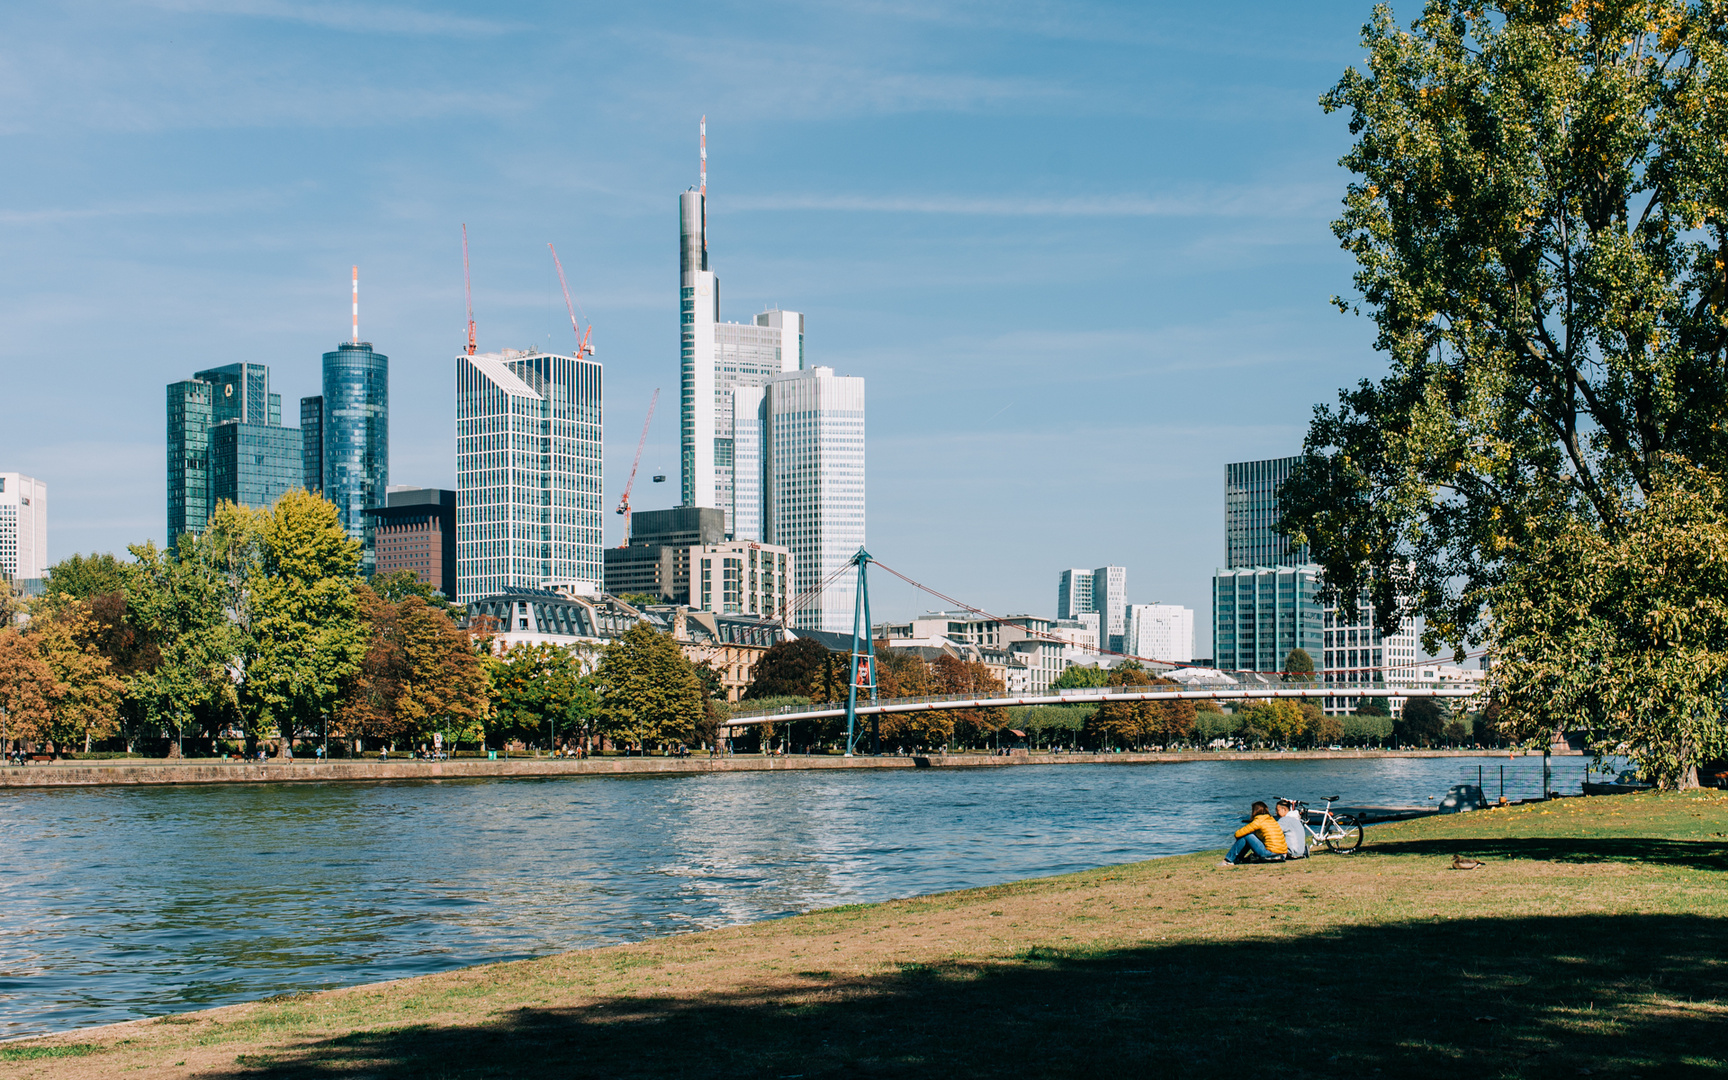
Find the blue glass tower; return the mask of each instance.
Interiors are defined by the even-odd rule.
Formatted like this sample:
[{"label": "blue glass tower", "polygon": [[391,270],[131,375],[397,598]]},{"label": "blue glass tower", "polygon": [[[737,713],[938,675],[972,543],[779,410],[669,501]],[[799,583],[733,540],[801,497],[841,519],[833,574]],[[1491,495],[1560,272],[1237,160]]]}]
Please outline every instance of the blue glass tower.
[{"label": "blue glass tower", "polygon": [[388,358],[364,342],[346,342],[322,356],[322,487],[324,497],[335,504],[348,536],[363,543],[361,572],[369,576],[374,570],[374,519],[365,513],[366,508],[384,505],[388,481]]}]

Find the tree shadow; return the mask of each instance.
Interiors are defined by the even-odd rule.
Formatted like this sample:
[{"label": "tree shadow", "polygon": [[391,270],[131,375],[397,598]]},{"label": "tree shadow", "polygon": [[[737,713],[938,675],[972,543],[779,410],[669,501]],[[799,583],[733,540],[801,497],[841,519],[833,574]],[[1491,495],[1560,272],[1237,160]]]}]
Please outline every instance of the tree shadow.
[{"label": "tree shadow", "polygon": [[1279,936],[1269,921],[1266,938],[1077,952],[1037,948],[1004,962],[905,965],[887,974],[851,979],[804,971],[792,985],[693,998],[618,996],[578,1008],[526,1008],[473,1025],[395,1029],[310,1041],[267,1058],[242,1058],[229,1075],[299,1080],[354,1075],[405,1077],[675,1077],[1052,1076],[1315,1077],[1575,1077],[1580,1075],[1721,1076],[1728,1070],[1720,1016],[1728,998],[1728,966],[1721,963],[1721,922],[1697,916],[1625,915],[1435,920]]},{"label": "tree shadow", "polygon": [[1624,862],[1687,867],[1695,869],[1728,871],[1728,843],[1648,838],[1471,838],[1452,839],[1434,838],[1387,841],[1372,840],[1357,853],[1406,856],[1463,856],[1471,858],[1578,863]]}]

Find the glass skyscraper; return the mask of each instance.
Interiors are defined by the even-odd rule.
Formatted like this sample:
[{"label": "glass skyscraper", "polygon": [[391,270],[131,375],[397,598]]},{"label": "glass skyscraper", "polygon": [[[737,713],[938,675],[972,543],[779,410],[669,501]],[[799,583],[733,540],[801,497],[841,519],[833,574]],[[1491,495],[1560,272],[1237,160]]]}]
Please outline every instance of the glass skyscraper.
[{"label": "glass skyscraper", "polygon": [[[865,543],[865,379],[835,375],[833,369],[821,366],[774,377],[764,396],[759,429],[763,434],[759,455],[762,462],[764,542],[789,548],[794,557],[793,595],[809,593],[853,557]],[[853,625],[856,578],[844,573],[793,615],[794,627],[847,632]]]},{"label": "glass skyscraper", "polygon": [[695,190],[680,195],[680,252],[681,388],[680,403],[681,505],[723,509],[727,516],[727,534],[737,539],[764,540],[758,511],[757,462],[740,456],[739,440],[757,439],[752,411],[760,406],[760,390],[777,376],[803,367],[804,317],[798,312],[771,310],[756,315],[750,323],[720,322],[719,280],[709,267],[706,239],[706,196]]},{"label": "glass skyscraper", "polygon": [[1226,567],[1282,566],[1299,565],[1309,561],[1306,545],[1295,545],[1275,528],[1281,509],[1278,491],[1302,458],[1294,457],[1226,464]]},{"label": "glass skyscraper", "polygon": [[263,364],[237,363],[197,372],[193,379],[170,384],[167,389],[167,543],[172,544],[181,534],[202,532],[218,502],[225,500],[253,508],[269,507],[288,490],[301,484],[301,440],[299,429],[281,427],[281,396],[269,390],[269,369]]},{"label": "glass skyscraper", "polygon": [[1282,671],[1290,650],[1300,647],[1319,665],[1323,659],[1324,611],[1315,599],[1321,585],[1319,566],[1312,564],[1297,566],[1231,568],[1215,572],[1213,604],[1215,664],[1221,669],[1272,672]]},{"label": "glass skyscraper", "polygon": [[602,581],[603,472],[602,367],[592,359],[507,349],[499,353],[456,356],[456,573],[458,602],[465,603],[515,587],[539,587],[546,581],[583,581],[598,587]]},{"label": "glass skyscraper", "polygon": [[323,486],[323,425],[322,420],[323,396],[301,398],[302,467],[303,484],[308,492],[321,493]]},{"label": "glass skyscraper", "polygon": [[388,409],[388,357],[374,351],[368,342],[346,342],[322,356],[321,451],[322,495],[335,505],[348,536],[363,543],[361,573],[370,576],[374,566],[374,519],[365,513],[366,508],[384,505],[389,479]]}]

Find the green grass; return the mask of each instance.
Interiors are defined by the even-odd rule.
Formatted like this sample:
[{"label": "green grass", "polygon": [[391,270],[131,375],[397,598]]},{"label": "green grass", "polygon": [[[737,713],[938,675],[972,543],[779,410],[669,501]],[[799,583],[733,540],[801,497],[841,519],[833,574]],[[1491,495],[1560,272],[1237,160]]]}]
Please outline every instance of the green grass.
[{"label": "green grass", "polygon": [[[31,1076],[99,1077],[137,1066],[216,1077],[734,1077],[983,1076],[1408,1077],[1728,1076],[1728,796],[1708,792],[1573,800],[1372,828],[1362,853],[1277,866],[1218,869],[1214,852],[873,906],[855,905],[786,920],[194,1015],[192,1023],[79,1033],[114,1052],[96,1061],[43,1061]],[[1457,854],[1482,861],[1477,870],[1452,870]]]},{"label": "green grass", "polygon": [[104,1047],[86,1043],[55,1043],[46,1045],[28,1044],[12,1046],[0,1046],[0,1062],[15,1061],[26,1061],[84,1056],[104,1051]]}]

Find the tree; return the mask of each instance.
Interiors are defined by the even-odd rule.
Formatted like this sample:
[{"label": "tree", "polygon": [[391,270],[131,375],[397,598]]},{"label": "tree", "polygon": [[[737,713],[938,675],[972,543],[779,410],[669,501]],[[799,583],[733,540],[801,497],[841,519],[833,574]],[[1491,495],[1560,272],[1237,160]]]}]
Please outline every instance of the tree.
[{"label": "tree", "polygon": [[1435,745],[1439,742],[1450,719],[1449,712],[1440,700],[1429,697],[1415,697],[1407,700],[1402,710],[1402,715],[1394,720],[1394,735],[1399,743],[1426,747]]},{"label": "tree", "polygon": [[1094,666],[1071,665],[1063,670],[1051,685],[1051,689],[1092,688],[1107,686],[1110,675],[1110,669]]},{"label": "tree", "polygon": [[1308,728],[1307,718],[1304,714],[1301,705],[1291,699],[1262,699],[1254,702],[1244,713],[1244,726],[1256,733],[1264,740],[1280,745],[1288,746],[1301,740]]},{"label": "tree", "polygon": [[487,726],[487,735],[501,740],[520,739],[526,743],[550,739],[553,743],[578,731],[588,731],[599,703],[586,658],[574,648],[545,644],[519,644],[508,651],[492,666],[489,679],[492,707]]},{"label": "tree", "polygon": [[[1092,731],[1105,748],[1118,743],[1127,746],[1141,743],[1158,723],[1158,706],[1152,702],[1108,701],[1100,704],[1090,723]],[[1106,686],[1131,690],[1151,689],[1152,679],[1137,661],[1128,660],[1108,671]]]},{"label": "tree", "polygon": [[47,723],[39,728],[39,735],[61,748],[81,742],[87,752],[95,739],[106,738],[118,730],[117,712],[123,685],[111,672],[111,664],[95,645],[95,624],[84,604],[69,604],[52,614],[33,617],[23,637],[51,673],[55,684]]},{"label": "tree", "polygon": [[174,736],[177,753],[180,735],[189,727],[205,719],[220,724],[237,716],[237,679],[244,651],[240,627],[225,608],[231,594],[222,582],[229,549],[222,532],[208,531],[203,536],[183,535],[171,551],[160,551],[152,542],[128,548],[135,560],[126,566],[125,580],[129,614],[153,652],[153,662],[141,666],[127,677],[127,697],[145,721]]},{"label": "tree", "polygon": [[53,708],[60,691],[53,672],[19,629],[0,626],[0,751],[10,747],[14,741],[39,742],[44,740],[53,722]]},{"label": "tree", "polygon": [[74,554],[49,568],[43,588],[44,596],[62,595],[73,600],[89,600],[100,595],[123,592],[125,587],[125,565],[111,553],[93,553],[88,556]]},{"label": "tree", "polygon": [[344,686],[342,699],[334,714],[333,732],[349,738],[417,741],[442,733],[451,741],[480,741],[487,701],[486,676],[466,632],[454,625],[441,602],[429,602],[412,590],[394,604],[364,584],[356,589],[368,634],[364,657]]},{"label": "tree", "polygon": [[26,605],[22,597],[15,593],[10,581],[0,577],[0,631],[13,626],[22,612],[26,610]]},{"label": "tree", "polygon": [[[935,694],[961,694],[979,697],[1001,696],[1005,692],[1003,681],[991,674],[987,666],[980,662],[963,660],[958,657],[944,654],[931,661],[929,665]],[[1005,727],[1007,723],[1006,709],[999,707],[946,710],[956,732],[965,737],[981,738]]]},{"label": "tree", "polygon": [[1285,660],[1282,681],[1294,683],[1311,683],[1315,681],[1315,667],[1311,654],[1298,646],[1289,652]]},{"label": "tree", "polygon": [[[1351,607],[1367,592],[1385,634],[1405,615],[1421,615],[1427,649],[1491,641],[1510,722],[1527,730],[1544,710],[1512,681],[1538,672],[1514,663],[1507,628],[1519,625],[1516,649],[1547,659],[1579,632],[1570,618],[1546,627],[1519,615],[1525,605],[1551,613],[1544,591],[1577,597],[1590,588],[1554,549],[1577,551],[1590,535],[1619,550],[1676,459],[1720,476],[1728,471],[1728,287],[1728,65],[1718,9],[1668,0],[1640,4],[1538,5],[1432,0],[1407,33],[1382,6],[1364,32],[1368,66],[1350,70],[1321,101],[1327,111],[1348,110],[1356,142],[1342,162],[1355,174],[1334,231],[1359,264],[1354,284],[1376,325],[1389,374],[1342,393],[1337,407],[1316,409],[1303,461],[1282,489],[1283,528],[1323,565],[1327,598]],[[1662,733],[1627,728],[1647,752],[1675,763],[1657,771],[1680,778],[1720,725],[1692,691],[1706,673],[1653,661],[1608,696],[1572,695],[1595,712],[1581,719],[1598,732],[1632,724],[1636,701],[1686,709]],[[1652,627],[1596,621],[1598,655],[1634,651]]]},{"label": "tree", "polygon": [[263,552],[248,574],[253,603],[252,648],[245,684],[249,726],[256,738],[280,732],[279,756],[290,757],[296,732],[303,729],[318,730],[320,720],[335,703],[344,681],[358,669],[367,647],[355,582],[361,545],[347,536],[333,503],[299,489],[286,493],[265,517],[260,534]]},{"label": "tree", "polygon": [[375,573],[367,581],[367,585],[382,598],[391,603],[399,603],[411,596],[418,597],[428,605],[453,616],[463,614],[463,609],[451,603],[443,593],[418,577],[413,571],[404,569],[383,573]]},{"label": "tree", "polygon": [[1728,500],[1722,482],[1699,469],[1672,468],[1641,507],[1628,508],[1628,527],[1612,538],[1582,522],[1572,523],[1506,582],[1507,601],[1496,604],[1499,644],[1490,676],[1494,695],[1486,711],[1496,716],[1500,730],[1516,738],[1545,742],[1557,729],[1582,727],[1596,750],[1636,756],[1641,772],[1665,788],[1695,786],[1697,765],[1728,753],[1728,726],[1724,722],[1724,686],[1728,686]]},{"label": "tree", "polygon": [[691,737],[705,717],[701,685],[689,661],[669,634],[658,631],[646,622],[639,622],[608,645],[594,680],[600,699],[595,715],[597,729],[615,740],[643,747],[650,742]]},{"label": "tree", "polygon": [[803,638],[779,642],[767,649],[752,667],[752,681],[742,697],[752,699],[790,696],[801,696],[819,700],[811,686],[819,684],[829,662],[829,651],[814,639]]}]

